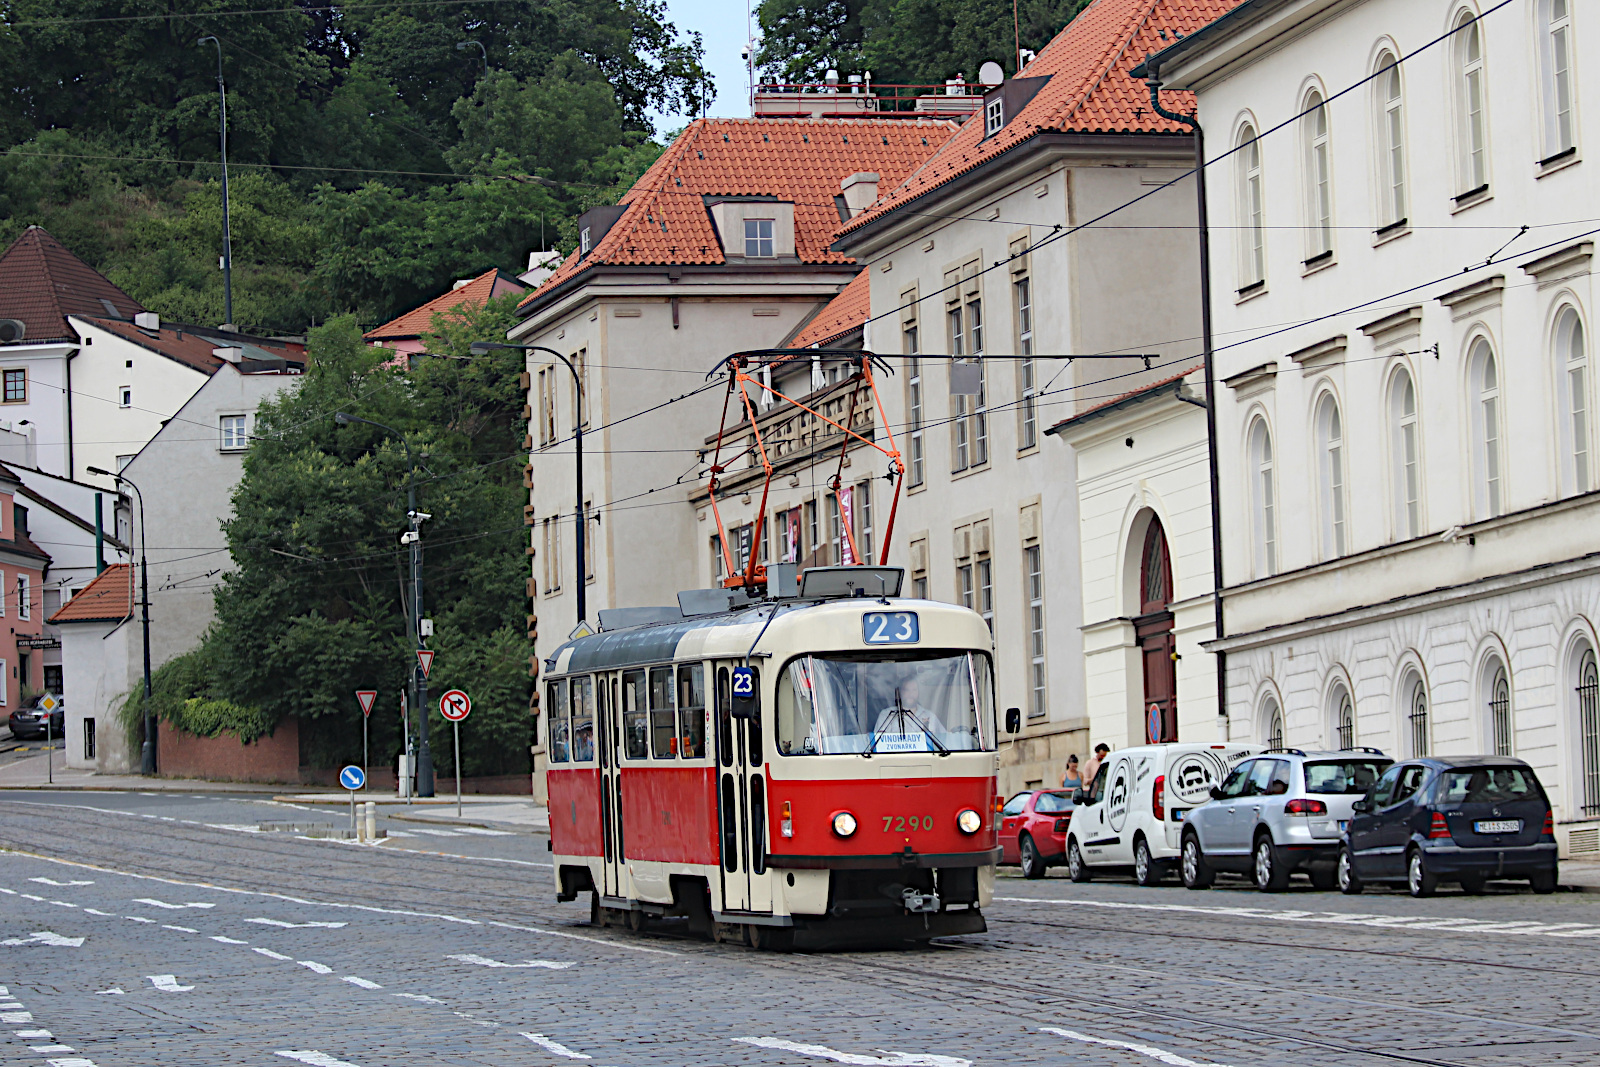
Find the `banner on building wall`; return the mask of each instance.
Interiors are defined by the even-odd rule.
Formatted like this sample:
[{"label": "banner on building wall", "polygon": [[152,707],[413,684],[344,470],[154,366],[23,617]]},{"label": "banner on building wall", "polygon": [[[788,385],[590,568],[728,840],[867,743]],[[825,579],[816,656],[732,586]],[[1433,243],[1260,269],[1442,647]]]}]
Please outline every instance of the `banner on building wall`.
[{"label": "banner on building wall", "polygon": [[785,545],[784,562],[798,563],[800,559],[801,531],[801,517],[799,508],[789,510],[786,514]]},{"label": "banner on building wall", "polygon": [[859,562],[855,559],[849,531],[854,530],[853,501],[853,486],[844,486],[839,489],[838,494],[841,527],[840,548],[840,557],[842,565],[855,565]]}]

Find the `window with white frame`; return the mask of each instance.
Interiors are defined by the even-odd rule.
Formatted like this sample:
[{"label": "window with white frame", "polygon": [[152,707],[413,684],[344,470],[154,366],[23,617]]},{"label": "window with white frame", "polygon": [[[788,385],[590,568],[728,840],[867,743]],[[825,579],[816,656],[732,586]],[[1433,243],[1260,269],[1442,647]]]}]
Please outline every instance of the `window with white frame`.
[{"label": "window with white frame", "polygon": [[119,407],[124,408],[129,408],[132,406],[131,393],[131,386],[120,386],[118,389]]},{"label": "window with white frame", "polygon": [[1280,749],[1284,748],[1285,734],[1284,719],[1280,705],[1276,697],[1269,695],[1264,698],[1262,712],[1263,733],[1266,749]]},{"label": "window with white frame", "polygon": [[1038,443],[1037,412],[1037,374],[1034,358],[1034,310],[1032,298],[1031,277],[1026,241],[1015,242],[1012,247],[1013,306],[1016,335],[1018,402],[1018,449],[1024,450],[1036,447]]},{"label": "window with white frame", "polygon": [[775,219],[744,219],[744,256],[752,258],[772,258],[775,254],[774,233]]},{"label": "window with white frame", "polygon": [[1347,553],[1347,546],[1345,452],[1341,414],[1335,397],[1329,393],[1324,395],[1317,408],[1316,427],[1318,450],[1318,466],[1323,558],[1330,559],[1341,557]]},{"label": "window with white frame", "polygon": [[5,602],[7,598],[4,594],[6,588],[5,581],[5,575],[3,571],[0,571],[0,617],[4,617],[6,613],[6,607]]},{"label": "window with white frame", "polygon": [[1329,702],[1332,720],[1332,733],[1336,749],[1352,749],[1355,744],[1355,723],[1352,698],[1348,688],[1342,681],[1335,684],[1330,692]]},{"label": "window with white frame", "polygon": [[587,351],[585,347],[572,354],[571,363],[575,374],[568,374],[572,379],[573,406],[576,423],[587,428],[590,416],[587,401]]},{"label": "window with white frame", "polygon": [[248,447],[246,431],[247,415],[225,415],[220,417],[220,448],[225,451],[242,450]]},{"label": "window with white frame", "polygon": [[1557,424],[1561,446],[1563,492],[1567,494],[1586,492],[1591,488],[1591,454],[1592,436],[1589,399],[1590,380],[1584,328],[1576,310],[1569,305],[1558,314],[1554,336],[1554,359],[1559,401]]},{"label": "window with white frame", "polygon": [[1573,693],[1575,706],[1577,734],[1580,742],[1582,787],[1581,792],[1582,812],[1585,818],[1600,817],[1600,673],[1593,648],[1581,645],[1576,654],[1576,675]]},{"label": "window with white frame", "polygon": [[562,574],[560,555],[561,529],[561,522],[559,518],[547,518],[542,521],[543,544],[542,548],[545,594],[552,595],[559,592]]},{"label": "window with white frame", "polygon": [[1241,128],[1237,139],[1236,168],[1237,194],[1238,290],[1243,292],[1265,283],[1265,245],[1264,196],[1260,145],[1254,127],[1248,124]]},{"label": "window with white frame", "polygon": [[[988,437],[986,385],[987,369],[982,357],[984,350],[984,322],[981,292],[973,278],[978,266],[974,262],[960,272],[966,276],[947,307],[947,321],[950,332],[951,356],[956,357],[976,357],[978,385],[976,394],[956,393],[952,390],[952,429],[953,473],[988,463]],[[952,377],[966,368],[957,368],[953,359],[951,371]],[[956,272],[951,272],[947,279],[958,277]]]},{"label": "window with white frame", "polygon": [[1320,92],[1313,89],[1306,97],[1303,108],[1302,127],[1306,189],[1306,261],[1308,265],[1330,255],[1333,249],[1333,210],[1329,123],[1328,109]]},{"label": "window with white frame", "polygon": [[1254,576],[1258,578],[1269,576],[1278,572],[1278,558],[1276,522],[1276,491],[1273,447],[1270,432],[1264,419],[1258,417],[1252,424],[1249,436],[1249,454],[1254,555]]},{"label": "window with white frame", "polygon": [[1003,128],[1005,120],[1003,96],[997,93],[985,106],[985,137],[991,136]]},{"label": "window with white frame", "polygon": [[1484,676],[1484,697],[1486,705],[1486,716],[1489,738],[1495,754],[1501,756],[1511,756],[1513,752],[1514,736],[1511,695],[1507,669],[1498,656],[1491,656],[1485,665]]},{"label": "window with white frame", "polygon": [[925,482],[924,393],[923,367],[920,358],[919,320],[917,315],[918,299],[916,289],[902,294],[902,330],[903,352],[908,356],[906,370],[909,485],[921,486]]},{"label": "window with white frame", "polygon": [[1401,68],[1393,53],[1386,50],[1380,54],[1376,66],[1378,74],[1375,80],[1375,133],[1379,178],[1379,207],[1380,231],[1397,227],[1407,222],[1407,174]]},{"label": "window with white frame", "polygon": [[16,577],[18,613],[18,617],[22,619],[31,619],[31,593],[29,575],[19,573]]},{"label": "window with white frame", "polygon": [[1458,184],[1461,191],[1455,199],[1462,200],[1485,190],[1488,184],[1486,92],[1483,45],[1480,26],[1473,11],[1464,10],[1458,18],[1455,47],[1457,108],[1458,116]]},{"label": "window with white frame", "polygon": [[1403,369],[1396,373],[1391,382],[1389,396],[1392,481],[1392,518],[1396,540],[1403,540],[1417,537],[1422,533],[1421,496],[1421,446],[1416,391],[1411,376]]},{"label": "window with white frame", "polygon": [[1412,759],[1427,756],[1430,751],[1429,697],[1425,683],[1417,671],[1408,671],[1402,682],[1401,689],[1402,700],[1401,706],[1405,719],[1405,728],[1408,745],[1406,755]]},{"label": "window with white frame", "polygon": [[1042,572],[1042,551],[1039,544],[1030,544],[1023,548],[1027,612],[1026,617],[1028,641],[1030,696],[1029,714],[1032,719],[1042,717],[1047,713],[1046,660],[1044,625],[1044,586]]},{"label": "window with white frame", "polygon": [[991,556],[983,555],[975,560],[976,605],[975,609],[983,618],[992,633],[994,616],[993,581],[993,562]]},{"label": "window with white frame", "polygon": [[1474,487],[1474,517],[1479,519],[1495,517],[1503,512],[1504,499],[1502,445],[1502,409],[1499,377],[1495,357],[1487,339],[1480,338],[1473,343],[1469,355],[1469,365],[1474,396],[1472,408]]},{"label": "window with white frame", "polygon": [[1575,149],[1574,94],[1572,60],[1571,0],[1540,0],[1543,101],[1543,163],[1549,163],[1564,157]]}]

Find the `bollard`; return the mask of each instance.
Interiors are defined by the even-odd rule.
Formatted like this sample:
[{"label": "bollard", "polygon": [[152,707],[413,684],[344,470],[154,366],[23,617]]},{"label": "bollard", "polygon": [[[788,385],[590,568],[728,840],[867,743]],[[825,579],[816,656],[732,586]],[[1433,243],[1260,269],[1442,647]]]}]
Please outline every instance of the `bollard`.
[{"label": "bollard", "polygon": [[369,801],[364,803],[364,821],[366,838],[370,841],[377,841],[376,814],[376,803]]}]

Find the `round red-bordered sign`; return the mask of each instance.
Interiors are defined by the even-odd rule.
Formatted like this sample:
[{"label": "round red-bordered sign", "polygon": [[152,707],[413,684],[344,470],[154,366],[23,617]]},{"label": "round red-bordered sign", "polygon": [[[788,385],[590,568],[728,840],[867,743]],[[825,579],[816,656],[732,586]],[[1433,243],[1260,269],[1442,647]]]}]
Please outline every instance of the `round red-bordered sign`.
[{"label": "round red-bordered sign", "polygon": [[456,722],[464,720],[468,715],[472,707],[471,700],[464,691],[456,689],[445,692],[440,699],[440,714],[449,721]]}]

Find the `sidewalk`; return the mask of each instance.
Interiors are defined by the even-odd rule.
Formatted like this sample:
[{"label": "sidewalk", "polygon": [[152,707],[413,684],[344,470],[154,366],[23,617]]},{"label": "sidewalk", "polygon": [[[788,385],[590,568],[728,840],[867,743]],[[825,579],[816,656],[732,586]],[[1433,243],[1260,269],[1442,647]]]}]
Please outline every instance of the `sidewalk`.
[{"label": "sidewalk", "polygon": [[[477,794],[463,796],[461,804],[461,814],[458,819],[456,797],[441,793],[432,798],[413,798],[409,801],[390,791],[361,791],[355,796],[358,803],[371,802],[379,805],[385,818],[412,822],[512,830],[526,833],[549,834],[549,811],[530,796]],[[278,794],[273,798],[287,803],[337,806],[349,803],[348,795],[342,791],[338,793]]]},{"label": "sidewalk", "polygon": [[62,789],[96,791],[239,793],[272,794],[285,788],[279,785],[151,777],[136,775],[110,775],[64,766],[64,752],[58,750],[54,755],[53,776],[47,766],[44,752],[0,765],[0,789]]},{"label": "sidewalk", "polygon": [[1587,893],[1600,893],[1600,860],[1569,860],[1561,861],[1559,869],[1559,884],[1563,887]]}]

